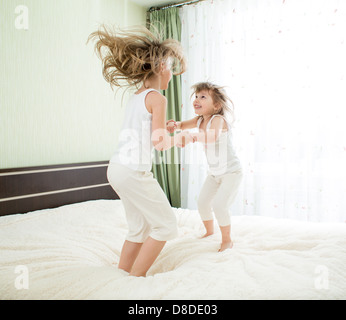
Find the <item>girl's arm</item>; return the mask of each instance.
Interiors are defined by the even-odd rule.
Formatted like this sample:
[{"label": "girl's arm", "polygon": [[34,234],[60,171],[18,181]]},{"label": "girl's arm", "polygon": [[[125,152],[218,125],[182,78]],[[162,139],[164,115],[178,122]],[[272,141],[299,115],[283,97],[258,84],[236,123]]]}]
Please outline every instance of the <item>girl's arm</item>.
[{"label": "girl's arm", "polygon": [[177,126],[177,130],[182,130],[191,129],[197,127],[197,121],[199,117],[198,116],[189,120],[178,122],[176,122]]},{"label": "girl's arm", "polygon": [[168,133],[173,133],[177,130],[180,131],[197,127],[197,123],[198,117],[195,117],[195,118],[188,120],[180,122],[177,122],[172,119],[167,121],[166,123],[167,129],[170,132]]},{"label": "girl's arm", "polygon": [[193,141],[191,134],[187,132],[182,132],[179,134],[174,136],[170,136],[166,128],[166,119],[167,99],[162,95],[156,92],[150,92],[146,98],[146,106],[149,112],[151,111],[152,115],[152,141],[155,149],[159,151],[167,150],[176,145],[183,146]]}]

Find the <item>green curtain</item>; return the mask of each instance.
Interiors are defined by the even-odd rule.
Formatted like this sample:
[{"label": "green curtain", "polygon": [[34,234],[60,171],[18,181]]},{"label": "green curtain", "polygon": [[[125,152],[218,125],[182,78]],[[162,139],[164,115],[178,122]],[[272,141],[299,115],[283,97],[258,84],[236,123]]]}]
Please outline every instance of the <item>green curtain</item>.
[{"label": "green curtain", "polygon": [[[152,170],[154,176],[158,181],[166,195],[172,206],[173,207],[181,207],[180,186],[180,149],[175,147],[174,147],[166,151],[161,152],[155,151],[155,159]],[[149,13],[150,25],[150,30],[154,27],[160,31],[165,39],[170,38],[180,41],[181,39],[181,23],[179,15],[178,8],[171,8],[167,9],[154,11]],[[173,119],[177,121],[181,121],[181,107],[182,103],[181,86],[181,75],[177,76],[173,76],[171,81],[170,81],[168,89],[163,91],[162,93],[167,99],[168,104],[167,109],[167,119]]]}]

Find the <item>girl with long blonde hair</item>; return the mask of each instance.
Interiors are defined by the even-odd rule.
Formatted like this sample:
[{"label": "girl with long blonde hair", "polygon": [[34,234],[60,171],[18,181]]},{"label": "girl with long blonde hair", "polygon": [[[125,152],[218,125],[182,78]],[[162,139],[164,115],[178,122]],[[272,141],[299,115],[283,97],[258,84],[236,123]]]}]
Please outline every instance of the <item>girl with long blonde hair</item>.
[{"label": "girl with long blonde hair", "polygon": [[151,172],[152,163],[151,154],[153,147],[157,150],[166,150],[176,145],[181,146],[194,140],[187,131],[173,137],[169,135],[166,129],[166,118],[167,100],[158,90],[166,90],[173,74],[181,74],[187,69],[181,45],[178,41],[171,39],[161,40],[159,36],[145,28],[134,28],[123,31],[111,32],[105,25],[101,29],[91,34],[89,38],[95,41],[95,49],[103,64],[102,72],[105,79],[113,87],[134,87],[138,90],[132,95],[128,102],[117,148],[109,163],[107,174],[109,182],[122,201],[126,214],[129,231],[122,248],[118,267],[133,276],[145,276],[148,270],[157,258],[167,241],[177,236],[177,223],[175,215],[163,191]]}]

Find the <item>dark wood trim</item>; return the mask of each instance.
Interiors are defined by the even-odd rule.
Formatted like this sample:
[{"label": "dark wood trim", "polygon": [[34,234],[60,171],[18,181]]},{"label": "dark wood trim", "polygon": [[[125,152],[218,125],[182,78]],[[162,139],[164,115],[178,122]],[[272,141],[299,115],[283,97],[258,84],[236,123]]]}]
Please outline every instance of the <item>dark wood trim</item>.
[{"label": "dark wood trim", "polygon": [[40,172],[21,174],[19,170],[17,175],[0,176],[0,198],[8,198],[17,196],[47,192],[58,190],[81,187],[100,184],[108,182],[106,174],[107,170],[107,166],[102,167],[82,168],[80,165],[80,169],[75,169],[46,172]]},{"label": "dark wood trim", "polygon": [[62,193],[52,194],[21,199],[2,202],[0,202],[0,216],[8,215],[12,214],[25,213],[32,211],[51,208],[59,207],[65,205],[81,202],[92,200],[105,199],[120,199],[110,186],[103,186],[88,189],[64,192]]},{"label": "dark wood trim", "polygon": [[101,162],[95,162],[34,167],[3,169],[0,170],[0,216],[19,213],[24,213],[36,210],[58,207],[64,205],[91,200],[102,199],[120,199],[108,183],[107,174],[108,161]]},{"label": "dark wood trim", "polygon": [[50,165],[44,166],[24,167],[12,168],[8,168],[0,169],[0,174],[7,173],[19,172],[23,171],[42,170],[57,169],[61,169],[71,167],[80,167],[96,165],[106,165],[110,162],[106,161],[97,161],[97,162],[77,163]]}]

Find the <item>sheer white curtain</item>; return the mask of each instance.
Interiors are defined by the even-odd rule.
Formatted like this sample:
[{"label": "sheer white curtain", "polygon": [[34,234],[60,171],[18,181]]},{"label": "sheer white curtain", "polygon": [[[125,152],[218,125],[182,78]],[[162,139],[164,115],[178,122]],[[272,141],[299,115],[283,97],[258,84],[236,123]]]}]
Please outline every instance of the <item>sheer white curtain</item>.
[{"label": "sheer white curtain", "polygon": [[[182,28],[182,43],[187,54],[189,70],[183,75],[183,120],[194,116],[190,95],[190,86],[196,82],[208,80],[225,86],[235,106],[236,118],[234,133],[234,142],[243,165],[245,176],[236,202],[232,208],[232,215],[244,214],[269,216],[314,221],[335,221],[346,222],[346,70],[346,1],[328,0],[228,0],[209,0],[193,5],[184,6],[181,10]],[[182,207],[195,209],[197,197],[206,175],[205,155],[197,144],[185,148],[183,153],[182,176]]]}]

